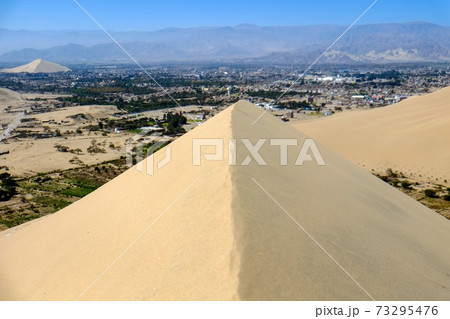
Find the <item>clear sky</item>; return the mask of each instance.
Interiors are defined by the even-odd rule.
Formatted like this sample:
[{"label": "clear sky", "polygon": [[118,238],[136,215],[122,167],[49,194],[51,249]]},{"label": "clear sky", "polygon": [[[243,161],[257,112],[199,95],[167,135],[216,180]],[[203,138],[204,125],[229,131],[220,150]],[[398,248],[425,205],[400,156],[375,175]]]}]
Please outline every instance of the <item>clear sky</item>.
[{"label": "clear sky", "polygon": [[[116,31],[127,30],[156,30],[169,27],[222,26],[232,26],[244,23],[266,26],[285,25],[334,24],[348,25],[375,0],[258,0],[200,0],[196,1],[176,0],[78,0],[105,28]],[[45,30],[85,29],[93,30],[97,28],[77,6],[72,0],[0,0],[0,28],[16,29]],[[379,0],[369,12],[360,20],[359,24],[391,22],[424,21],[450,26],[450,0]]]}]

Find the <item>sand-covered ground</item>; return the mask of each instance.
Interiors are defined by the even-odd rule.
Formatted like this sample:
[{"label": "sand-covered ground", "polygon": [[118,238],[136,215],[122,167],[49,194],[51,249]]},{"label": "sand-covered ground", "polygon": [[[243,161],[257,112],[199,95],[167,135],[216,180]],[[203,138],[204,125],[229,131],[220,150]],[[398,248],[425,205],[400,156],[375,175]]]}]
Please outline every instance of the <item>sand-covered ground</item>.
[{"label": "sand-covered ground", "polygon": [[427,95],[411,97],[399,103],[384,107],[366,111],[348,112],[317,120],[304,122],[290,122],[293,127],[368,170],[378,173],[384,173],[389,168],[402,173],[409,178],[420,181],[446,185],[450,185],[450,86]]},{"label": "sand-covered ground", "polygon": [[20,93],[4,88],[0,88],[0,125],[5,126],[9,125],[19,114],[23,114],[25,112],[29,112],[33,106],[37,106],[45,108],[50,107],[56,98],[63,96],[64,95],[57,95],[45,93],[41,94],[31,93]]},{"label": "sand-covered ground", "polygon": [[[97,125],[99,119],[110,118],[114,113],[118,112],[116,106],[76,106],[49,112],[32,114],[23,118],[32,118],[36,120],[32,122],[21,123],[6,141],[0,142],[0,150],[9,152],[9,154],[0,156],[0,166],[6,166],[11,174],[19,176],[27,175],[88,165],[118,158],[125,155],[125,144],[127,139],[135,134],[126,132],[112,133],[105,136],[100,132],[93,132],[83,129],[83,133],[77,134],[76,130],[87,125]],[[22,130],[44,133],[48,132],[50,138],[28,138],[14,137]],[[98,146],[101,152],[90,153],[87,149],[93,144]],[[72,150],[81,150],[76,152],[62,152],[58,150],[58,146],[64,146]],[[58,129],[62,136],[58,137],[50,136]],[[83,113],[83,118],[75,116]]]},{"label": "sand-covered ground", "polygon": [[[0,155],[0,167],[8,167],[8,172],[16,176],[28,176],[33,174],[66,169],[99,163],[115,159],[126,155],[125,145],[127,140],[136,134],[128,131],[112,132],[104,135],[102,131],[90,132],[87,126],[97,126],[98,122],[107,119],[136,118],[136,115],[121,115],[116,106],[108,105],[91,105],[56,108],[55,95],[47,94],[24,94],[0,88],[0,124],[3,125],[0,134],[4,132],[10,123],[16,121],[20,123],[8,137],[0,142],[0,152],[9,151],[9,154]],[[202,121],[202,114],[207,113],[207,118],[218,112],[216,108],[193,105],[189,106],[142,112],[138,116],[163,119],[164,114],[170,112],[174,113],[183,112],[188,121],[184,128],[188,131],[197,126],[196,122]],[[50,138],[17,137],[21,131],[28,131],[29,136],[35,133],[46,133]],[[102,149],[102,153],[90,153],[86,150],[93,142]],[[82,152],[58,152],[58,146],[64,146],[72,150],[78,149]],[[58,130],[62,136],[51,136]],[[77,129],[82,129],[83,133],[76,133]],[[22,117],[17,120],[18,116]]]},{"label": "sand-covered ground", "polygon": [[[1,149],[9,151],[9,154],[0,156],[0,166],[4,166],[8,167],[8,172],[16,176],[22,176],[33,175],[39,173],[66,169],[86,165],[90,165],[118,158],[125,155],[125,139],[133,135],[124,133],[105,138],[100,135],[73,137],[69,139],[61,138],[53,138],[38,140],[40,141],[33,140],[13,142],[1,145]],[[72,150],[80,149],[82,153],[61,152],[56,149],[58,145],[69,147]],[[90,153],[86,150],[91,146],[93,142],[105,153]],[[114,148],[108,146],[112,143]]]},{"label": "sand-covered ground", "polygon": [[[118,158],[125,155],[125,141],[135,134],[122,132],[115,134],[111,133],[104,137],[100,132],[89,132],[85,130],[80,134],[74,133],[77,129],[87,125],[97,125],[99,119],[110,118],[119,110],[114,106],[100,106],[96,105],[78,106],[55,109],[53,105],[55,100],[58,96],[50,94],[24,94],[15,92],[8,89],[0,88],[0,122],[3,126],[1,133],[20,115],[19,124],[10,134],[7,138],[0,142],[0,152],[9,151],[9,154],[0,155],[0,167],[7,167],[9,173],[16,176],[33,175],[33,174],[89,165]],[[19,131],[27,131],[41,133],[48,133],[50,137],[41,139],[16,137]],[[90,153],[86,150],[94,143],[105,152],[97,153]],[[82,152],[59,152],[57,146],[66,146],[71,150],[78,149]],[[62,134],[61,138],[51,136],[58,129]],[[30,119],[34,121],[23,122]],[[115,147],[110,147],[112,143]]]},{"label": "sand-covered ground", "polygon": [[22,101],[22,99],[21,94],[18,93],[14,91],[4,88],[0,88],[0,105],[1,109],[3,109],[10,105],[15,106]]},{"label": "sand-covered ground", "polygon": [[[117,107],[109,105],[85,105],[83,106],[74,106],[56,110],[51,112],[42,113],[31,116],[41,121],[53,121],[59,123],[63,121],[68,121],[67,125],[69,129],[71,125],[78,124],[81,122],[87,122],[103,118],[107,118],[113,115],[118,112]],[[84,114],[88,119],[82,119],[78,118],[73,119],[72,117],[79,114]]]},{"label": "sand-covered ground", "polygon": [[0,125],[7,125],[13,121],[17,116],[19,112],[24,113],[22,112],[28,108],[31,104],[26,103],[26,102],[19,93],[13,91],[5,88],[0,88]]},{"label": "sand-covered ground", "polygon": [[[294,163],[306,136],[268,113],[252,126],[262,110],[247,102],[239,102],[170,144],[171,161],[152,175],[132,168],[87,196],[55,214],[0,232],[0,299],[41,300],[372,300],[450,300],[450,284],[450,225],[444,218],[321,145],[317,145],[326,165],[320,167],[313,160],[296,167]],[[219,138],[224,140],[224,160],[208,161],[203,158],[198,166],[192,164],[193,141],[197,138]],[[268,165],[257,165],[254,157],[247,166],[241,164],[248,154],[242,141],[245,137],[255,144],[261,137],[267,140],[259,152]],[[280,165],[278,147],[270,145],[268,139],[291,138],[298,140],[298,145],[289,147],[288,165]],[[237,139],[237,165],[229,166],[228,143],[230,138]],[[166,157],[169,146],[155,153],[155,164]],[[202,147],[203,153],[214,153],[214,147]]]}]

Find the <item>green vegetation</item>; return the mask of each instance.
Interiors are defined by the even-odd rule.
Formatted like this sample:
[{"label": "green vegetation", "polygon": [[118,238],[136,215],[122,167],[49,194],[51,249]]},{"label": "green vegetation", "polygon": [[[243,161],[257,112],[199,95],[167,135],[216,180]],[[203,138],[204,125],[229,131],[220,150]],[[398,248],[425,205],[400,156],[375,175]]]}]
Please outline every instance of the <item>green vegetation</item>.
[{"label": "green vegetation", "polygon": [[[148,101],[134,101],[124,102],[120,97],[119,100],[114,104],[118,106],[117,107],[130,113],[142,112],[150,110],[155,110],[174,107],[174,102],[169,99],[159,99],[153,98]],[[182,106],[192,104],[192,100],[179,100],[178,103]]]},{"label": "green vegetation", "polygon": [[136,146],[131,150],[135,153],[133,154],[132,155],[132,161],[133,165],[137,164],[137,162],[138,158],[142,159],[158,151],[166,146],[171,143],[171,141],[167,141],[162,143],[153,141],[143,146]]},{"label": "green vegetation", "polygon": [[318,112],[312,112],[307,115],[314,116],[326,116],[322,113]]},{"label": "green vegetation", "polygon": [[187,119],[180,113],[176,113],[174,114],[170,112],[164,115],[164,120],[167,124],[166,131],[166,133],[170,135],[170,134],[185,133],[185,129],[181,126],[187,123]]},{"label": "green vegetation", "polygon": [[11,201],[11,205],[0,207],[0,229],[12,227],[28,221],[37,218],[53,213],[67,206],[73,202],[85,196],[127,169],[124,157],[113,161],[107,161],[97,165],[90,166],[46,173],[40,173],[34,176],[18,179],[13,177],[6,173],[1,174],[2,178],[8,185],[12,185],[14,180],[15,196],[18,200]]},{"label": "green vegetation", "polygon": [[444,195],[443,198],[445,201],[450,201],[450,188],[445,189],[447,190],[448,194]]},{"label": "green vegetation", "polygon": [[35,202],[47,207],[51,207],[55,209],[55,211],[59,210],[71,204],[71,202],[66,200],[44,196],[38,196],[34,198]]},{"label": "green vegetation", "polygon": [[138,95],[143,94],[148,94],[157,92],[158,91],[147,87],[139,87],[118,79],[116,79],[117,86],[105,86],[101,87],[81,88],[71,89],[70,92],[71,93],[81,97],[102,96],[106,94],[117,93],[129,93]]},{"label": "green vegetation", "polygon": [[58,137],[62,136],[61,131],[58,129],[57,128],[53,134],[54,137]]},{"label": "green vegetation", "polygon": [[186,124],[188,119],[180,113],[174,113],[170,112],[166,114],[165,113],[162,120],[155,119],[147,117],[139,117],[139,116],[134,119],[109,119],[105,120],[105,123],[99,121],[98,125],[94,125],[86,126],[85,129],[95,130],[112,129],[117,128],[121,130],[126,130],[130,132],[138,133],[140,132],[140,128],[150,126],[156,126],[161,128],[165,127],[167,134],[172,135],[170,134],[184,133],[185,131],[182,125]]},{"label": "green vegetation", "polygon": [[76,187],[74,188],[70,188],[60,191],[60,195],[61,194],[69,196],[80,197],[80,198],[85,196],[95,190],[95,188],[88,188],[80,187]]},{"label": "green vegetation", "polygon": [[425,196],[431,198],[435,198],[437,197],[436,192],[435,190],[431,189],[425,189],[424,192]]},{"label": "green vegetation", "polygon": [[121,119],[117,120],[113,119],[107,119],[106,122],[103,127],[109,129],[119,128],[119,129],[123,130],[132,131],[141,128],[141,127],[152,126],[156,124],[159,124],[155,119],[147,117],[138,117],[135,119]]},{"label": "green vegetation", "polygon": [[402,188],[407,190],[410,189],[411,189],[411,183],[408,181],[403,181],[401,184],[401,186]]},{"label": "green vegetation", "polygon": [[[140,99],[138,100],[124,101],[123,98],[99,94],[94,94],[90,91],[90,95],[80,95],[79,92],[69,97],[64,97],[58,98],[59,101],[72,103],[78,105],[116,105],[120,109],[125,111],[129,113],[137,113],[146,111],[151,110],[155,110],[174,107],[174,102],[170,99],[160,99],[153,97],[151,99],[144,101]],[[185,105],[192,104],[192,100],[179,100],[177,101],[181,106]]]},{"label": "green vegetation", "polygon": [[287,102],[282,102],[278,103],[280,108],[293,109],[314,109],[315,107],[315,106],[305,101],[289,101]]},{"label": "green vegetation", "polygon": [[[259,90],[257,91],[251,91],[247,92],[248,96],[253,97],[258,97],[272,99],[276,99],[283,93],[282,91],[268,90]],[[294,91],[289,91],[285,93],[285,96],[303,95],[303,93]]]},{"label": "green vegetation", "polygon": [[[0,218],[0,224],[4,224],[7,228],[14,227],[21,224],[34,219],[41,217],[40,215],[36,214],[27,215],[25,214],[20,214],[11,219],[6,219]],[[10,210],[7,209],[2,215],[6,216],[14,214],[14,211]]]},{"label": "green vegetation", "polygon": [[[78,187],[88,189],[94,190],[105,183],[98,179],[94,176],[82,174],[84,173],[78,169],[76,172],[71,172],[69,171],[63,175],[65,178],[65,182]],[[93,166],[94,173],[98,173],[101,171],[105,171],[105,166],[104,165],[100,166]]]},{"label": "green vegetation", "polygon": [[[391,169],[386,169],[386,175],[381,175],[373,174],[385,182],[397,188],[402,191],[409,196],[420,202],[429,208],[437,212],[446,218],[450,219],[450,188],[447,188],[448,194],[441,197],[437,195],[442,189],[442,185],[435,185],[437,189],[431,189],[431,188],[423,190],[420,186],[419,182],[412,183],[406,179],[406,176],[401,172],[395,172]],[[415,187],[412,187],[413,183]]]},{"label": "green vegetation", "polygon": [[95,140],[93,140],[92,139],[91,144],[87,149],[87,152],[92,154],[101,153],[106,153],[106,150],[104,148],[100,147],[100,144],[97,144]]},{"label": "green vegetation", "polygon": [[68,152],[79,155],[84,153],[82,151],[80,148],[72,149],[71,149],[67,146],[56,144],[53,146],[60,152]]},{"label": "green vegetation", "polygon": [[34,122],[38,120],[35,118],[29,117],[31,118],[25,118],[21,119],[21,123]]},{"label": "green vegetation", "polygon": [[16,193],[16,189],[17,183],[13,177],[8,173],[4,173],[0,174],[0,201],[7,201],[13,197]]}]

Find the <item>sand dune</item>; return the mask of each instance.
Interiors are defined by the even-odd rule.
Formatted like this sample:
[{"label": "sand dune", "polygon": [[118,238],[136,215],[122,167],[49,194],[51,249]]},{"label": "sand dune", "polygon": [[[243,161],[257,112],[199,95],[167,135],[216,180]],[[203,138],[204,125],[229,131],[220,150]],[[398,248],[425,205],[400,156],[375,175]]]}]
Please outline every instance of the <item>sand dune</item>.
[{"label": "sand dune", "polygon": [[64,66],[54,63],[50,62],[40,59],[36,59],[30,63],[12,68],[8,68],[0,70],[0,72],[9,73],[47,73],[66,72],[71,70]]},{"label": "sand dune", "polygon": [[349,112],[336,115],[332,117],[315,121],[293,123],[292,125],[296,128],[354,162],[364,166],[369,170],[373,169],[384,173],[387,168],[392,168],[418,180],[435,182],[450,185],[450,86],[428,95],[413,97],[396,104],[382,108],[359,112]]},{"label": "sand dune", "polygon": [[20,94],[16,92],[9,89],[4,88],[0,88],[0,103],[5,104],[7,104],[21,100],[21,98]]},{"label": "sand dune", "polygon": [[39,114],[33,115],[33,117],[41,121],[46,121],[53,120],[57,122],[70,120],[70,117],[74,116],[78,114],[82,114],[90,120],[97,120],[103,118],[107,118],[115,113],[119,112],[116,106],[112,105],[86,105],[82,106],[75,106],[64,108],[62,108],[52,112],[41,113]]},{"label": "sand dune", "polygon": [[[314,162],[305,162],[301,167],[293,164],[306,136],[267,113],[254,126],[250,125],[262,111],[248,102],[239,102],[170,144],[173,160],[151,176],[132,168],[86,197],[55,214],[0,233],[0,299],[15,300],[317,300],[415,300],[450,299],[450,223],[427,208],[320,145],[319,149],[327,165],[319,166]],[[224,161],[207,161],[203,158],[200,166],[192,165],[192,143],[194,138],[223,138],[226,149],[230,138],[237,139],[237,164],[241,163],[247,155],[241,139],[248,138],[254,145],[259,138],[290,138],[299,140],[299,145],[289,147],[288,166],[279,166],[279,153],[266,141],[259,152],[268,165],[260,166],[253,160],[247,165],[228,166],[227,150]],[[164,158],[167,147],[156,153],[155,163]],[[214,147],[203,147],[203,152],[214,152]],[[338,262],[340,267],[325,253],[324,249]]]}]

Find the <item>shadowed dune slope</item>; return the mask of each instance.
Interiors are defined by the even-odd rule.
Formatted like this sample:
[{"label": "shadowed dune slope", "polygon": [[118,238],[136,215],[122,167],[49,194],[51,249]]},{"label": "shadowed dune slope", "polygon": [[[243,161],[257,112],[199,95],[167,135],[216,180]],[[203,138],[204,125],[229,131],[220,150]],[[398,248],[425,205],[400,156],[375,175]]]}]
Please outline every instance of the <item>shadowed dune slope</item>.
[{"label": "shadowed dune slope", "polygon": [[[151,176],[132,168],[86,197],[55,214],[0,233],[0,299],[56,300],[357,300],[450,299],[450,222],[322,146],[317,145],[326,165],[320,166],[310,160],[299,166],[294,165],[305,136],[267,113],[255,125],[251,125],[263,110],[242,100],[170,144],[172,160]],[[220,138],[224,144],[224,160],[212,161],[201,159],[201,165],[192,165],[193,139]],[[248,139],[254,145],[260,138],[267,139],[259,152],[267,165],[258,165],[253,157],[247,165],[241,165],[248,153],[242,139]],[[298,140],[298,145],[289,147],[287,166],[280,165],[278,146],[270,146],[269,139],[288,138]],[[228,139],[236,139],[237,165],[229,166]],[[155,154],[155,164],[166,156],[167,146]],[[201,153],[214,153],[215,147],[204,146]]]},{"label": "shadowed dune slope", "polygon": [[383,172],[389,167],[420,180],[450,184],[450,86],[428,95],[411,97],[397,104],[362,112],[346,112],[327,118],[315,121],[294,123],[293,126],[333,150],[354,162],[363,165],[367,168]]}]

